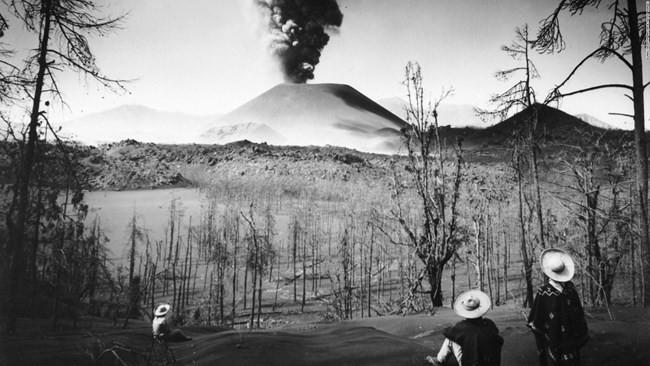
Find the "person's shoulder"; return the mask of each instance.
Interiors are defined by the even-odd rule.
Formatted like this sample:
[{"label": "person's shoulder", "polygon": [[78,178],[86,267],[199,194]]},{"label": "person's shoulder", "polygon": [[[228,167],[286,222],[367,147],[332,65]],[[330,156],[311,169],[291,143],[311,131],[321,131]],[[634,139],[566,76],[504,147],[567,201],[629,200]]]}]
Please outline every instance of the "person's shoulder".
[{"label": "person's shoulder", "polygon": [[446,335],[451,335],[460,332],[470,326],[471,326],[467,319],[463,319],[446,328],[445,329],[443,333]]},{"label": "person's shoulder", "polygon": [[484,317],[483,318],[484,322],[488,324],[495,325],[495,323],[492,319]]},{"label": "person's shoulder", "polygon": [[467,319],[462,319],[453,324],[452,326],[448,327],[448,329],[458,329],[468,325]]},{"label": "person's shoulder", "polygon": [[454,340],[456,339],[456,336],[459,332],[459,323],[461,322],[459,322],[455,324],[447,327],[443,330],[443,335],[447,338]]},{"label": "person's shoulder", "polygon": [[565,290],[576,291],[576,288],[572,281],[568,281],[563,283],[563,287]]},{"label": "person's shoulder", "polygon": [[482,321],[482,322],[481,326],[486,329],[489,329],[498,333],[498,328],[496,324],[492,319],[486,318],[484,317]]},{"label": "person's shoulder", "polygon": [[579,298],[578,291],[574,284],[573,283],[569,281],[564,284],[564,293],[568,296],[574,298]]},{"label": "person's shoulder", "polygon": [[491,327],[496,327],[496,325],[491,319],[483,317],[472,319],[464,319],[461,321],[457,322],[454,326],[455,329],[474,329],[488,326]]}]

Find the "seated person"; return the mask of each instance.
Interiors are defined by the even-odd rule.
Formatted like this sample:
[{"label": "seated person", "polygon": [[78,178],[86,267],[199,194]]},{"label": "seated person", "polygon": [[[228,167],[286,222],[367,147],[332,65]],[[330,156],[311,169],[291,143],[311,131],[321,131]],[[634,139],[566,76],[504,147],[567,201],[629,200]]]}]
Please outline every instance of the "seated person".
[{"label": "seated person", "polygon": [[446,338],[438,354],[435,358],[431,356],[426,356],[426,361],[434,365],[443,365],[453,353],[460,366],[500,366],[501,350],[503,343],[503,339],[499,334],[498,329],[493,321],[483,317],[491,305],[491,300],[487,294],[478,290],[470,290],[458,296],[453,307],[455,313],[465,319],[446,329],[443,334]]},{"label": "seated person", "polygon": [[171,329],[167,315],[172,307],[168,304],[161,304],[155,309],[152,323],[153,333],[153,337],[168,342],[181,342],[190,340],[193,338],[185,336],[179,329]]}]

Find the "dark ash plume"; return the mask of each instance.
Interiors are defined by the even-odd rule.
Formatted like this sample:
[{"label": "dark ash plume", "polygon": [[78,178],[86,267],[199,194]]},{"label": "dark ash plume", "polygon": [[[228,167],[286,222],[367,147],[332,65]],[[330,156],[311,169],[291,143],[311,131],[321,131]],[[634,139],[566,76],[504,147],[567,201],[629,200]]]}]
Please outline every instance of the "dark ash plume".
[{"label": "dark ash plume", "polygon": [[306,81],[314,78],[314,68],[319,62],[322,50],[329,40],[328,30],[335,30],[341,25],[343,17],[336,0],[253,0],[262,12],[269,33],[267,46],[271,52],[279,61],[285,81],[296,83],[306,83]]}]

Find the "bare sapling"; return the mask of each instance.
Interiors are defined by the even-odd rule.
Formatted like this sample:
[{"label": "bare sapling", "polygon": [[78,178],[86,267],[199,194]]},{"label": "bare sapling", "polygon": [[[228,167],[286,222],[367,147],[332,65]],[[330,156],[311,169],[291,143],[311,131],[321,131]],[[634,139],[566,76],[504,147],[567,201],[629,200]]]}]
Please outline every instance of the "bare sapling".
[{"label": "bare sapling", "polygon": [[[442,100],[451,94],[451,90],[443,92],[441,96],[433,105],[426,99],[420,66],[416,63],[411,62],[406,66],[404,84],[407,90],[408,104],[405,109],[406,119],[410,126],[404,129],[404,144],[407,150],[408,166],[410,184],[413,188],[418,207],[420,220],[411,223],[407,216],[406,206],[409,193],[398,173],[393,184],[393,207],[387,215],[382,214],[378,216],[399,224],[400,230],[406,233],[406,242],[398,242],[386,225],[378,224],[374,226],[395,244],[408,246],[424,266],[410,287],[407,296],[401,304],[402,311],[409,311],[412,307],[413,301],[418,294],[428,294],[432,307],[442,306],[443,297],[441,285],[441,281],[445,265],[452,257],[462,240],[459,230],[457,205],[460,191],[462,160],[459,140],[451,149],[454,160],[450,159],[446,142],[442,140],[438,132],[438,108]],[[424,289],[421,281],[426,278],[430,288]],[[446,171],[447,167],[453,169],[449,175]]]}]

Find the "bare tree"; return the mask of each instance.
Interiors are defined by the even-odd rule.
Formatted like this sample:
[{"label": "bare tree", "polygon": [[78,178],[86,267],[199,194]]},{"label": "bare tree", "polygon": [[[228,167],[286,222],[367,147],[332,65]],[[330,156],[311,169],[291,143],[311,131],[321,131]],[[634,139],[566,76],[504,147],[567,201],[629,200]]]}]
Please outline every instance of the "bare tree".
[{"label": "bare tree", "polygon": [[128,248],[129,272],[129,285],[131,285],[133,281],[134,277],[136,263],[136,259],[138,255],[137,249],[138,243],[142,242],[144,236],[143,229],[138,225],[137,220],[136,212],[135,207],[133,213],[131,220],[128,225],[127,228],[129,236]]},{"label": "bare tree", "polygon": [[[417,292],[427,293],[433,306],[442,306],[443,300],[441,282],[444,266],[452,257],[460,243],[457,207],[461,177],[461,169],[460,140],[453,150],[456,159],[451,176],[446,175],[445,170],[449,165],[448,152],[438,133],[438,118],[437,109],[440,102],[452,92],[445,91],[433,106],[426,100],[420,65],[409,61],[406,68],[404,85],[407,89],[408,105],[405,109],[408,127],[403,130],[408,156],[408,166],[419,204],[421,222],[413,224],[408,221],[405,205],[405,188],[397,176],[393,186],[396,207],[389,213],[389,219],[397,221],[408,238],[406,242],[398,242],[380,225],[375,226],[396,244],[408,246],[420,260],[424,264],[424,268],[410,289],[408,296],[402,307],[409,308],[410,301]],[[430,290],[422,290],[421,285],[425,275],[430,285]]]},{"label": "bare tree", "polygon": [[[256,322],[257,327],[260,328],[260,320],[262,304],[262,281],[264,272],[272,261],[274,257],[275,253],[272,247],[272,237],[274,234],[274,229],[275,221],[267,207],[265,218],[265,226],[262,228],[258,227],[255,221],[254,208],[254,202],[249,205],[249,216],[245,216],[244,212],[240,211],[241,216],[249,224],[249,239],[252,246],[252,250],[249,254],[248,262],[250,267],[253,271],[253,287],[250,323],[252,328]],[[257,305],[257,318],[255,321],[255,308]],[[303,278],[305,273],[303,270]]]},{"label": "bare tree", "polygon": [[[495,207],[499,207],[508,197],[509,192],[513,189],[511,178],[508,173],[495,171],[493,175],[486,176],[483,171],[473,169],[470,165],[466,171],[468,203],[462,215],[470,219],[473,225],[474,246],[467,245],[467,255],[463,257],[464,261],[472,262],[476,270],[479,289],[483,290],[487,279],[488,287],[492,280],[491,276],[499,264],[494,267],[490,264],[495,253],[492,248],[494,244],[492,237],[495,230],[493,226],[493,212]],[[498,264],[500,254],[497,249],[496,256]],[[498,297],[492,297],[495,301],[498,305]],[[498,217],[495,221],[500,221]]]},{"label": "bare tree", "polygon": [[[626,162],[617,160],[621,156],[630,156],[625,150],[626,146],[622,141],[608,136],[604,132],[584,133],[584,139],[591,142],[588,146],[570,146],[557,157],[562,175],[569,178],[568,183],[557,183],[578,195],[557,195],[561,203],[576,215],[578,225],[584,230],[586,241],[586,251],[587,257],[586,272],[589,283],[589,297],[593,305],[609,305],[611,301],[611,294],[619,263],[623,255],[629,251],[631,236],[629,228],[629,218],[623,214],[628,205],[620,199],[621,185],[626,169]],[[608,192],[612,192],[608,197],[604,194]]]},{"label": "bare tree", "polygon": [[505,119],[513,110],[517,112],[522,111],[515,120],[515,128],[512,132],[514,138],[510,140],[510,149],[513,155],[513,168],[517,170],[517,175],[519,191],[519,214],[522,246],[521,250],[524,264],[526,287],[525,305],[531,305],[533,296],[532,273],[533,256],[528,257],[528,253],[532,248],[534,242],[527,243],[525,227],[524,202],[524,195],[522,181],[524,177],[521,170],[527,166],[533,184],[534,204],[534,210],[537,221],[537,238],[542,248],[546,247],[542,201],[539,175],[540,138],[538,130],[540,108],[536,101],[532,80],[541,76],[531,58],[533,42],[530,38],[528,25],[526,24],[521,28],[517,27],[515,40],[509,45],[504,45],[501,49],[521,64],[512,68],[498,71],[495,75],[498,80],[507,81],[518,75],[522,75],[517,82],[502,93],[493,95],[489,102],[493,109],[483,110],[477,109],[478,114],[485,118],[492,118],[497,117],[501,120]]},{"label": "bare tree", "polygon": [[536,67],[531,58],[531,40],[529,36],[528,26],[526,23],[522,28],[518,27],[514,30],[516,35],[514,41],[509,45],[502,45],[501,50],[508,54],[513,59],[522,63],[512,68],[497,71],[494,76],[501,81],[507,81],[519,74],[523,74],[523,76],[505,91],[498,94],[492,95],[489,101],[490,108],[486,109],[476,109],[476,112],[485,119],[494,119],[503,120],[513,111],[520,111],[533,105],[536,101],[535,93],[532,83],[532,79],[539,78],[540,75]]},{"label": "bare tree", "polygon": [[527,245],[526,224],[524,200],[525,200],[523,186],[523,160],[521,149],[521,143],[513,142],[512,163],[516,174],[517,190],[518,212],[521,246],[521,254],[524,267],[524,277],[526,284],[526,294],[524,300],[524,306],[532,306],[533,300],[532,269],[533,261],[533,257],[530,252],[531,246]]},{"label": "bare tree", "polygon": [[13,333],[16,329],[16,314],[19,307],[18,298],[19,282],[24,270],[25,222],[28,215],[29,190],[34,166],[36,144],[39,138],[38,129],[40,125],[49,126],[49,122],[40,107],[45,93],[52,93],[53,97],[61,99],[55,75],[63,69],[71,69],[91,77],[107,87],[122,87],[121,81],[103,76],[96,64],[86,36],[90,34],[104,34],[116,28],[122,18],[104,18],[94,15],[100,10],[93,0],[4,0],[11,12],[24,23],[26,28],[38,36],[38,46],[26,63],[25,75],[34,75],[30,83],[34,90],[30,92],[32,103],[28,126],[27,142],[25,146],[18,179],[18,183],[14,189],[14,204],[6,219],[9,235],[9,243],[10,270],[9,281],[7,331]]},{"label": "bare tree", "polygon": [[[568,96],[601,89],[621,89],[632,102],[633,106],[633,114],[613,112],[612,114],[627,116],[634,120],[634,138],[636,150],[636,186],[637,194],[636,201],[639,219],[644,278],[650,278],[650,225],[648,209],[648,164],[645,129],[644,100],[644,91],[649,83],[644,84],[642,50],[643,40],[648,31],[643,20],[647,13],[637,11],[637,0],[608,0],[607,7],[611,12],[611,18],[602,24],[601,29],[599,46],[576,65],[564,81],[557,85],[547,98],[547,101],[556,101]],[[591,86],[581,89],[567,92],[561,91],[586,62],[594,58],[603,61],[613,58],[617,59],[631,71],[632,84],[613,83]],[[566,46],[560,25],[560,14],[567,11],[572,15],[581,14],[587,7],[599,7],[603,0],[561,0],[552,14],[542,20],[537,39],[534,43],[534,47],[541,52],[553,53],[562,51]],[[650,281],[645,281],[643,301],[644,306],[650,304]]]},{"label": "bare tree", "polygon": [[523,63],[511,69],[497,71],[495,77],[500,80],[507,81],[521,73],[521,78],[513,85],[505,91],[499,94],[493,95],[489,102],[494,106],[490,110],[477,110],[482,117],[497,117],[503,121],[513,110],[517,111],[528,110],[524,117],[517,120],[521,126],[514,132],[522,136],[513,140],[521,144],[520,149],[527,153],[535,197],[535,211],[537,218],[537,236],[542,247],[546,246],[545,240],[543,212],[539,176],[539,138],[536,134],[539,120],[538,109],[534,106],[536,102],[535,92],[531,80],[541,77],[531,57],[532,49],[532,42],[530,38],[528,25],[526,24],[521,28],[515,28],[516,38],[510,45],[504,45],[501,49],[514,59]]}]

